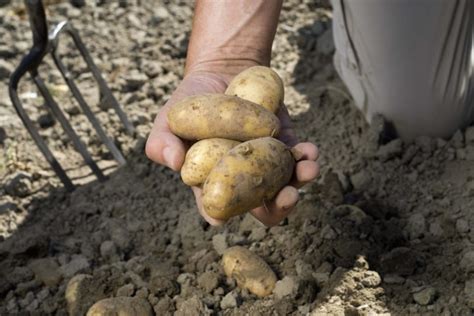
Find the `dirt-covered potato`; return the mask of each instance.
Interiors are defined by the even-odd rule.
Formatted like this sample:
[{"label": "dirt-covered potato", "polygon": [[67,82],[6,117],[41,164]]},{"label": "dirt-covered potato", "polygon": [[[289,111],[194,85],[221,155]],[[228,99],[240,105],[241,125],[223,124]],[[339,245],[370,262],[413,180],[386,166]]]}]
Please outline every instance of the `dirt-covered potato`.
[{"label": "dirt-covered potato", "polygon": [[199,141],[192,145],[190,149],[187,151],[184,163],[181,170],[181,176],[184,183],[190,186],[195,186],[203,184],[211,170],[224,155],[240,142],[231,140],[219,138],[212,138],[210,139],[206,139]]},{"label": "dirt-covered potato", "polygon": [[168,114],[168,121],[171,131],[175,134],[184,139],[191,140],[198,140],[212,138],[222,138],[240,141],[245,141],[261,137],[274,136],[278,134],[280,127],[280,123],[276,115],[259,105],[254,103],[234,96],[230,96],[222,94],[204,94],[206,95],[192,96],[184,99],[174,105],[170,110]]},{"label": "dirt-covered potato", "polygon": [[233,78],[224,94],[237,96],[244,99],[261,105],[274,113],[276,113],[279,107],[283,102],[284,98],[284,87],[281,79],[276,72],[270,68],[262,66],[254,66],[243,71]]},{"label": "dirt-covered potato", "polygon": [[151,307],[149,303],[145,300],[141,298],[135,297],[115,297],[101,300],[95,303],[87,312],[87,316],[142,316],[153,315]]},{"label": "dirt-covered potato", "polygon": [[225,273],[229,278],[234,278],[236,281],[239,287],[247,289],[251,292],[260,297],[263,297],[271,294],[275,286],[277,279],[275,274],[263,259],[246,248],[239,246],[235,246],[226,250],[223,256],[222,262]]},{"label": "dirt-covered potato", "polygon": [[203,187],[203,206],[208,215],[216,219],[225,220],[250,210],[263,204],[264,200],[268,200],[274,197],[278,191],[284,187],[291,179],[295,164],[295,160],[289,148],[283,143],[271,137],[266,137],[245,142],[236,146],[225,155],[221,159],[211,171],[206,180]]}]

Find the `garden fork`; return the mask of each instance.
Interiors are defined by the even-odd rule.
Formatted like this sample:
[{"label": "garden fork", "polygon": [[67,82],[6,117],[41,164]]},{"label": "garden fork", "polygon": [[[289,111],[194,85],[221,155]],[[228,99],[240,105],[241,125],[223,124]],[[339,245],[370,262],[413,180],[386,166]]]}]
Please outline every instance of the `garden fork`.
[{"label": "garden fork", "polygon": [[107,102],[116,111],[128,134],[132,135],[134,131],[133,125],[129,121],[127,117],[110,90],[80,38],[79,34],[68,21],[64,21],[55,26],[49,34],[44,8],[41,0],[25,0],[33,36],[33,45],[28,54],[24,56],[19,65],[10,77],[9,88],[9,94],[12,102],[19,116],[38,147],[67,190],[72,191],[75,187],[71,180],[51,152],[21,104],[17,91],[19,81],[25,73],[29,72],[33,80],[51,113],[55,116],[71,140],[75,148],[81,155],[92,171],[101,182],[106,177],[94,161],[84,144],[77,135],[48,90],[44,82],[39,75],[38,68],[44,57],[49,53],[52,57],[77,102],[97,133],[102,142],[107,146],[115,160],[121,165],[125,163],[125,159],[111,138],[109,138],[80,92],[70,74],[61,60],[57,52],[59,35],[63,32],[69,35],[82,56],[97,82],[101,96],[101,102]]}]

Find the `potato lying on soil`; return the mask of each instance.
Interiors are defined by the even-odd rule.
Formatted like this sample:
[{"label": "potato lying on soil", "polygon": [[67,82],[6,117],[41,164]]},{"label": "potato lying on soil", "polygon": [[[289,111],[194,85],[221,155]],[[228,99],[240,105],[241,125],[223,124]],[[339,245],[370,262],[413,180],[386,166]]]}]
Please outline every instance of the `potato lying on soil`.
[{"label": "potato lying on soil", "polygon": [[245,141],[261,137],[274,136],[278,134],[280,127],[280,123],[276,115],[259,105],[237,97],[220,94],[206,94],[204,95],[194,96],[188,97],[175,104],[170,110],[168,114],[168,121],[171,131],[175,134],[184,139],[191,140],[198,140],[212,138],[222,138],[240,141]]},{"label": "potato lying on soil", "polygon": [[212,138],[210,139],[206,139],[199,141],[192,145],[190,149],[187,151],[184,163],[181,170],[181,176],[184,183],[190,186],[197,186],[203,184],[211,170],[224,155],[240,142],[231,140],[219,138]]},{"label": "potato lying on soil", "polygon": [[101,300],[95,303],[87,312],[87,316],[142,316],[153,315],[151,307],[149,303],[145,300],[141,298],[133,297],[115,297]]},{"label": "potato lying on soil", "polygon": [[283,143],[271,137],[266,137],[245,142],[236,146],[225,155],[210,172],[203,187],[203,206],[208,215],[216,219],[225,220],[250,210],[261,205],[266,200],[272,199],[291,179],[295,164],[295,160],[290,149]]},{"label": "potato lying on soil", "polygon": [[224,94],[237,96],[241,98],[261,105],[275,114],[283,102],[284,98],[284,87],[281,79],[276,72],[270,68],[262,66],[254,66],[243,71],[233,78]]},{"label": "potato lying on soil", "polygon": [[236,280],[239,287],[247,289],[251,292],[258,296],[263,297],[271,294],[275,286],[277,279],[275,274],[264,260],[246,248],[239,246],[235,246],[226,250],[223,256],[222,262],[225,273],[227,276]]}]

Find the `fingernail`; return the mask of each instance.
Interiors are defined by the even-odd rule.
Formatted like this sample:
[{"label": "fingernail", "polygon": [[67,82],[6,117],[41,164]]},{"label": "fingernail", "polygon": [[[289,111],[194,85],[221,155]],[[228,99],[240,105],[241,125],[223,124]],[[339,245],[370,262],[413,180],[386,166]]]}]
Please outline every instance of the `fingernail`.
[{"label": "fingernail", "polygon": [[163,157],[165,162],[168,167],[174,170],[175,168],[175,153],[173,149],[168,146],[169,147],[165,147],[163,151]]}]

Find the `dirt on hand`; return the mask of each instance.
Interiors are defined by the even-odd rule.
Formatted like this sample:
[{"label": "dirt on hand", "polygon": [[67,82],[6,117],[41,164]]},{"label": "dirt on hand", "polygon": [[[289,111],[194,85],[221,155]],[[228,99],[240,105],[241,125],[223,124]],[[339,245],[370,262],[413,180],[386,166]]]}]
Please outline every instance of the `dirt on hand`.
[{"label": "dirt on hand", "polygon": [[[117,116],[101,98],[90,73],[67,37],[61,43],[60,52],[78,85],[106,129],[127,157],[128,165],[118,168],[71,96],[49,57],[39,70],[54,96],[99,165],[109,173],[109,180],[100,184],[93,177],[54,118],[50,117],[31,81],[25,77],[19,88],[20,98],[56,157],[79,186],[73,193],[66,193],[27,133],[9,101],[7,86],[8,76],[31,45],[31,33],[21,2],[14,1],[0,8],[0,220],[0,315],[25,313],[83,315],[98,301],[100,308],[143,310],[158,315],[390,315],[468,315],[474,311],[474,126],[458,132],[449,140],[421,137],[410,143],[393,137],[380,117],[369,127],[353,105],[332,64],[333,45],[330,8],[318,1],[289,0],[284,3],[273,51],[272,66],[284,80],[285,101],[300,139],[318,144],[321,155],[322,176],[317,182],[300,189],[301,199],[294,213],[276,227],[266,228],[249,215],[233,218],[223,227],[211,227],[199,217],[191,191],[181,182],[178,174],[150,162],[144,155],[145,140],[157,112],[170,95],[182,76],[193,11],[191,1],[128,1],[75,1],[76,7],[65,1],[55,1],[46,8],[51,21],[69,18],[78,30],[109,85],[137,129],[135,137],[127,136]],[[278,279],[271,295],[260,298],[238,287],[234,279],[226,278],[220,261],[225,250],[234,246],[244,246],[267,262]]]}]

